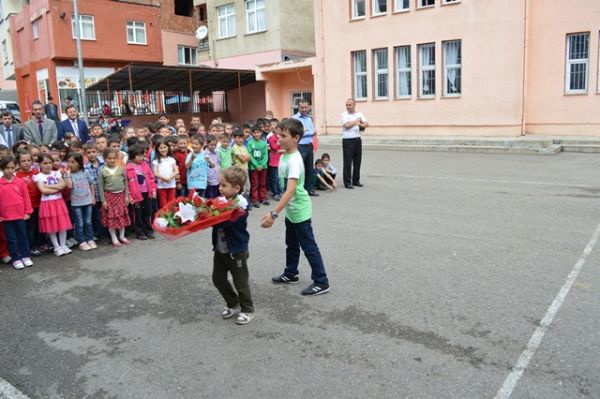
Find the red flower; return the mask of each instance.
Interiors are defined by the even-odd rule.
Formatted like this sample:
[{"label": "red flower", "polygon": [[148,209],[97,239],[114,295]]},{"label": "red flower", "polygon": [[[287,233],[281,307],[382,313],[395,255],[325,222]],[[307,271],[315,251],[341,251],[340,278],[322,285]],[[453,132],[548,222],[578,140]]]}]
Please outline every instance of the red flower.
[{"label": "red flower", "polygon": [[203,202],[202,198],[198,196],[197,196],[193,198],[193,205],[197,207],[201,206]]}]

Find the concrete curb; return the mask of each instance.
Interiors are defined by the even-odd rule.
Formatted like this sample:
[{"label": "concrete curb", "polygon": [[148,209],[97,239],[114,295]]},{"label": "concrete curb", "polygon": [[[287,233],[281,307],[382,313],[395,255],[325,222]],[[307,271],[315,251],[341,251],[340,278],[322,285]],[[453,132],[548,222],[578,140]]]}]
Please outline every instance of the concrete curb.
[{"label": "concrete curb", "polygon": [[2,378],[0,376],[0,399],[30,399],[29,397],[21,392],[12,385]]}]

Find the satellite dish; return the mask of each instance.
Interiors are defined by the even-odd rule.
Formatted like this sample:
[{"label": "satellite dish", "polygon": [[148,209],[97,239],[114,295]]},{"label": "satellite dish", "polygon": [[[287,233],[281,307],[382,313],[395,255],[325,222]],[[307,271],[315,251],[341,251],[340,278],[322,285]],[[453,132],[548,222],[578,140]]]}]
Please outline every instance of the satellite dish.
[{"label": "satellite dish", "polygon": [[195,32],[196,39],[200,41],[205,39],[208,35],[208,28],[204,25],[200,26],[199,26]]}]

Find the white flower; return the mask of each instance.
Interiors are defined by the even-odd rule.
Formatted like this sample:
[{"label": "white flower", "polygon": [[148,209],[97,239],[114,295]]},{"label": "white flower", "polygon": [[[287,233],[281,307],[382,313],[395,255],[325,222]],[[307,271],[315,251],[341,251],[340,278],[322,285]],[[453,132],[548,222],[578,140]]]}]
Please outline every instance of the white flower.
[{"label": "white flower", "polygon": [[195,221],[196,217],[196,211],[193,205],[180,202],[179,205],[179,211],[174,215],[181,219],[181,223],[185,223],[188,221],[192,222]]},{"label": "white flower", "polygon": [[155,221],[155,223],[158,227],[163,228],[167,228],[168,224],[168,222],[166,219],[162,218],[156,218]]}]

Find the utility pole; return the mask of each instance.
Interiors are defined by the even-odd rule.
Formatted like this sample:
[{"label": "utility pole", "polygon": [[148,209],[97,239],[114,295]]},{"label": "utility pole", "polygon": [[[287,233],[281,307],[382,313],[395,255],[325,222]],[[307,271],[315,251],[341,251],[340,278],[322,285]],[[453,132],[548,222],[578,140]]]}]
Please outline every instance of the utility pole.
[{"label": "utility pole", "polygon": [[73,0],[75,27],[76,47],[78,60],[79,78],[79,82],[80,104],[79,111],[87,125],[88,123],[88,116],[86,100],[85,89],[85,79],[83,61],[81,46],[81,32],[80,17],[78,11],[78,0]]}]

